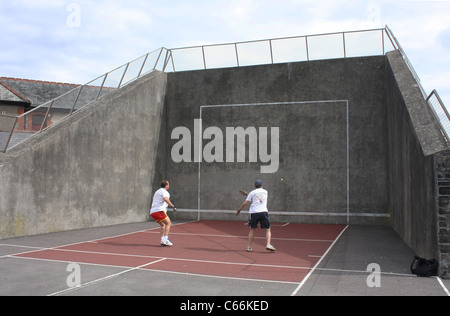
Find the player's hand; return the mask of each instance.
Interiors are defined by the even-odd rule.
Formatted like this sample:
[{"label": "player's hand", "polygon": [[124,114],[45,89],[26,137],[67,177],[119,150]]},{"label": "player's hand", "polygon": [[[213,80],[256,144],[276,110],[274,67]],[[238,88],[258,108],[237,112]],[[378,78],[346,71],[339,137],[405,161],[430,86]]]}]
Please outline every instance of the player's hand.
[{"label": "player's hand", "polygon": [[177,211],[177,209],[174,205],[173,207],[173,212],[176,213]]},{"label": "player's hand", "polygon": [[237,216],[240,214],[241,210],[237,210],[236,215]]}]

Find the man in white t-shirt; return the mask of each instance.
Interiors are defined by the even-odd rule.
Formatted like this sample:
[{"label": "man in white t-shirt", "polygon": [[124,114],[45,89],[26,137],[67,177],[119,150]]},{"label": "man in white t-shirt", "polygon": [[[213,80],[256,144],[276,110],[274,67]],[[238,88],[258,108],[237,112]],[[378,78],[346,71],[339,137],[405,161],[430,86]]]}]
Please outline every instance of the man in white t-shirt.
[{"label": "man in white t-shirt", "polygon": [[249,234],[247,251],[250,252],[252,251],[252,244],[254,236],[255,231],[257,228],[259,222],[262,229],[266,229],[266,241],[267,239],[266,249],[272,251],[277,250],[271,244],[271,228],[267,205],[268,196],[268,192],[263,188],[263,184],[261,180],[256,180],[255,185],[256,189],[248,194],[247,198],[238,210],[236,214],[237,216],[245,206],[251,201],[251,205],[249,211],[250,215],[249,224],[250,231]]},{"label": "man in white t-shirt", "polygon": [[176,213],[176,208],[170,200],[169,186],[169,182],[166,180],[161,181],[161,187],[154,195],[151,209],[150,214],[155,221],[160,224],[161,228],[161,246],[173,246],[168,237],[170,231],[171,225],[171,221],[167,214],[166,214],[168,206],[172,207]]}]

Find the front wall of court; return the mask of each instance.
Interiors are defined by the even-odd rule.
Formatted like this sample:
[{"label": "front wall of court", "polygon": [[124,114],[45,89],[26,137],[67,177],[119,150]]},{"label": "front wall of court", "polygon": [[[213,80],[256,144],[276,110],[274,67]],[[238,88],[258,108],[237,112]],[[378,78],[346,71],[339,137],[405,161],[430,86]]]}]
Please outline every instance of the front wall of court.
[{"label": "front wall of court", "polygon": [[[270,194],[269,208],[274,211],[298,213],[318,213],[320,218],[327,217],[333,222],[346,222],[345,214],[349,212],[353,221],[385,223],[388,210],[387,130],[386,87],[386,58],[382,56],[331,60],[236,68],[185,72],[169,74],[166,101],[167,120],[166,174],[170,180],[173,197],[178,201],[178,206],[189,209],[230,210],[238,208],[243,199],[236,192],[240,189],[251,190],[255,179],[262,178]],[[194,120],[200,118],[200,108],[208,105],[227,105],[223,107],[202,108],[203,131],[209,127],[214,126],[225,132],[227,127],[279,127],[279,168],[275,173],[261,174],[262,161],[250,162],[248,157],[250,148],[247,138],[246,162],[174,162],[170,155],[172,148],[179,140],[169,138],[172,131],[179,126],[186,126],[194,136]],[[269,106],[250,106],[256,103],[277,103]],[[325,213],[343,215],[332,218]],[[202,147],[206,146],[211,140],[203,140]],[[337,102],[323,103],[317,102],[333,100]],[[299,102],[286,106],[285,102]],[[381,218],[370,214],[382,214]]]}]

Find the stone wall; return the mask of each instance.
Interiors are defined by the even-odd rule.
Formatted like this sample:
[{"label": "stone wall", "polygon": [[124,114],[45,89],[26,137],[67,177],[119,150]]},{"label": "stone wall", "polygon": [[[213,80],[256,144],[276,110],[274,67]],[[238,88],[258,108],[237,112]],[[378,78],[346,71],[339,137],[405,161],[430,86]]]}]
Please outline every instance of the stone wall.
[{"label": "stone wall", "polygon": [[450,151],[446,151],[439,154],[437,160],[437,166],[436,173],[438,185],[438,213],[437,217],[438,225],[439,257],[441,276],[447,276],[450,266]]}]

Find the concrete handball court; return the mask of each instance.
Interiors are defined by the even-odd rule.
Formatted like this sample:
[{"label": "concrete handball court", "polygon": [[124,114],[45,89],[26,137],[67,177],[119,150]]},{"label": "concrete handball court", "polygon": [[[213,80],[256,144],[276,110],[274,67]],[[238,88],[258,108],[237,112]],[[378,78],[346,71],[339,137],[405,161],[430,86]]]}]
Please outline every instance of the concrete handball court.
[{"label": "concrete handball court", "polygon": [[[351,56],[348,49],[349,33],[336,33],[321,36],[338,36],[344,52],[342,56],[277,63],[207,69],[205,48],[162,49],[152,71],[123,86],[101,90],[93,83],[84,87],[96,90],[99,98],[49,128],[0,154],[0,249],[1,293],[7,295],[29,294],[34,295],[154,295],[171,293],[177,295],[448,295],[447,275],[449,254],[450,153],[444,128],[398,42],[387,28],[367,31],[381,50],[374,54]],[[265,251],[245,254],[246,218],[233,215],[243,199],[238,190],[250,191],[256,178],[261,178],[270,195],[269,208],[279,251],[269,256]],[[176,214],[173,240],[177,246],[167,250],[153,243],[157,229],[148,216],[152,197],[162,179],[170,180],[171,198],[180,211]],[[416,278],[408,270],[414,255],[439,261],[439,278]],[[204,69],[184,71],[176,70],[181,53],[188,50],[203,53]],[[68,265],[74,262],[81,267],[82,287],[67,290]],[[231,128],[235,131],[243,131],[232,137],[234,147],[227,148],[229,139],[218,140]],[[118,69],[143,69],[148,56],[137,60],[142,66],[131,63]],[[367,267],[380,267],[381,275],[367,273]],[[69,97],[82,96],[83,88],[79,87]],[[98,80],[100,85],[113,75],[109,73]],[[2,128],[1,142],[11,134]],[[250,43],[234,43],[237,58],[240,45]],[[12,117],[0,116],[2,124]],[[239,137],[245,139],[239,148]],[[160,62],[165,68],[155,69]]]}]

